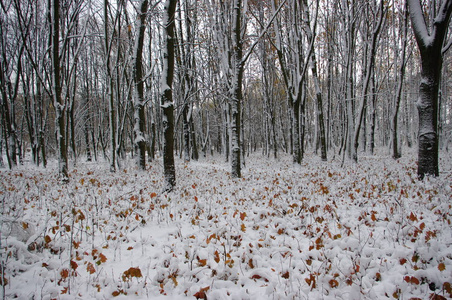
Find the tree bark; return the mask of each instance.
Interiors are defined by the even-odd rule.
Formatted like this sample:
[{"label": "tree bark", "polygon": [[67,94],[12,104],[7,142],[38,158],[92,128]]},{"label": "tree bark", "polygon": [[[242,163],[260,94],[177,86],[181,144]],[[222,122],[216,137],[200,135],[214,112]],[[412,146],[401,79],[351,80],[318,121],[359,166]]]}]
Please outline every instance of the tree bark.
[{"label": "tree bark", "polygon": [[407,39],[408,17],[408,11],[406,6],[405,8],[404,19],[403,36],[402,49],[401,66],[400,64],[397,92],[395,102],[395,107],[392,118],[392,146],[393,158],[397,159],[401,157],[401,154],[399,150],[398,139],[398,119],[400,107],[400,104],[402,96],[402,91],[405,72],[406,66],[406,55]]},{"label": "tree bark", "polygon": [[55,113],[56,135],[58,150],[59,175],[62,182],[66,182],[69,180],[68,173],[68,162],[65,123],[65,115],[66,109],[65,104],[62,98],[62,93],[60,71],[59,42],[59,23],[60,15],[59,0],[53,0],[52,3],[52,52],[51,51],[52,59],[52,87],[53,101],[55,109]]},{"label": "tree bark", "polygon": [[175,38],[175,23],[174,19],[177,0],[167,0],[165,4],[165,9],[163,15],[163,21],[165,32],[163,39],[163,66],[161,86],[161,105],[163,113],[162,117],[163,139],[163,154],[164,176],[165,181],[164,186],[164,192],[168,192],[172,191],[176,183],[176,178],[174,160],[174,109],[172,87],[174,74]]},{"label": "tree bark", "polygon": [[419,0],[408,0],[409,7],[412,26],[421,55],[421,81],[419,87],[419,96],[416,104],[418,109],[419,119],[418,148],[418,178],[422,180],[426,175],[439,176],[438,159],[438,98],[443,59],[443,44],[447,31],[452,11],[452,0],[443,0],[437,15],[430,29],[427,26],[422,9],[421,4]]},{"label": "tree bark", "polygon": [[144,42],[144,37],[146,26],[146,17],[148,6],[148,0],[143,0],[140,6],[137,29],[138,27],[137,39],[136,37],[134,52],[134,76],[135,92],[134,115],[134,143],[138,151],[137,159],[138,167],[142,170],[146,170],[146,146],[145,133],[146,129],[145,126],[146,122],[145,118],[144,95],[144,82],[142,58]]}]

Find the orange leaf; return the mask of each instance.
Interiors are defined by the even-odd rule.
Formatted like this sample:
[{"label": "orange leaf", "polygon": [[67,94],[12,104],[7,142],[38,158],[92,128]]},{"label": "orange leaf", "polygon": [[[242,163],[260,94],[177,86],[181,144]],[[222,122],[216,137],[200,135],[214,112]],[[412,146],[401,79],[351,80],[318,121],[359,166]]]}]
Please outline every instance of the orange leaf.
[{"label": "orange leaf", "polygon": [[136,278],[142,277],[142,274],[140,269],[139,268],[135,268],[131,267],[123,273],[122,277],[123,281],[127,281],[131,278],[134,277],[138,277]]},{"label": "orange leaf", "polygon": [[194,197],[195,202],[198,202],[198,198],[199,197],[195,196]]},{"label": "orange leaf", "polygon": [[46,244],[50,243],[52,239],[51,239],[49,235],[46,235],[44,238],[44,240]]},{"label": "orange leaf", "polygon": [[216,263],[219,263],[220,261],[219,251],[218,253],[217,249],[214,254],[214,259]]},{"label": "orange leaf", "polygon": [[101,253],[99,256],[100,261],[103,263],[105,263],[107,260],[106,256]]},{"label": "orange leaf", "polygon": [[255,279],[256,280],[262,279],[266,282],[268,282],[268,279],[257,274],[256,274],[252,276],[251,275],[251,279]]},{"label": "orange leaf", "polygon": [[424,222],[420,224],[420,228],[422,232],[423,231],[425,227],[425,223]]},{"label": "orange leaf", "polygon": [[87,272],[89,272],[91,274],[95,273],[96,271],[93,264],[90,262],[89,262],[87,266]]},{"label": "orange leaf", "polygon": [[438,270],[443,271],[446,269],[445,264],[444,263],[440,263],[438,266]]},{"label": "orange leaf", "polygon": [[75,261],[71,260],[70,263],[70,265],[73,270],[76,270],[78,266],[78,265]]},{"label": "orange leaf", "polygon": [[241,227],[241,231],[245,232],[246,231],[246,227],[245,224],[242,223]]},{"label": "orange leaf", "polygon": [[243,221],[247,215],[246,212],[242,212],[244,213],[240,212],[240,219]]},{"label": "orange leaf", "polygon": [[403,265],[408,261],[404,258],[401,258],[399,261],[400,264]]},{"label": "orange leaf", "polygon": [[339,284],[337,280],[333,279],[332,278],[329,282],[329,284],[331,288],[335,288],[338,287]]},{"label": "orange leaf", "polygon": [[193,295],[196,299],[203,299],[207,300],[207,296],[206,293],[210,288],[208,285],[207,287],[201,288],[200,291],[199,291]]},{"label": "orange leaf", "polygon": [[64,279],[66,279],[69,275],[69,270],[67,269],[62,269],[60,272],[61,277]]},{"label": "orange leaf", "polygon": [[381,274],[380,273],[376,273],[375,278],[376,276],[376,281],[381,281]]},{"label": "orange leaf", "polygon": [[372,221],[376,221],[377,220],[375,214],[376,213],[372,213],[371,218]]},{"label": "orange leaf", "polygon": [[443,289],[448,293],[449,293],[451,297],[452,299],[452,287],[451,283],[447,282],[446,281],[443,285]]},{"label": "orange leaf", "polygon": [[411,279],[411,283],[417,285],[421,284],[420,283],[420,282],[416,277],[412,276]]},{"label": "orange leaf", "polygon": [[249,259],[248,265],[251,269],[255,269],[253,268],[255,267],[252,259]]},{"label": "orange leaf", "polygon": [[157,197],[157,194],[154,192],[150,194],[151,199]]},{"label": "orange leaf", "polygon": [[206,266],[207,262],[207,260],[205,259],[199,259],[198,262],[198,264],[202,267]]},{"label": "orange leaf", "polygon": [[413,222],[418,220],[416,215],[412,212],[411,212],[410,216],[408,217],[412,222],[413,220]]}]

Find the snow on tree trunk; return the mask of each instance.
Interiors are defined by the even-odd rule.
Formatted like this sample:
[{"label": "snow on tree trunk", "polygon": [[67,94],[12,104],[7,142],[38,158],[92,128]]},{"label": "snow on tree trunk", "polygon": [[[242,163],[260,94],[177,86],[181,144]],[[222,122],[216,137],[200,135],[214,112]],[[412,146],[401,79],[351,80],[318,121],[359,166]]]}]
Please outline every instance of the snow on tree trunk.
[{"label": "snow on tree trunk", "polygon": [[237,0],[234,2],[233,23],[233,36],[232,40],[233,44],[232,71],[231,96],[230,102],[231,104],[231,124],[230,122],[231,130],[231,173],[234,178],[241,178],[241,141],[240,137],[241,129],[241,113],[242,91],[242,86],[244,66],[242,60],[243,43],[241,33],[242,4],[241,0]]},{"label": "snow on tree trunk", "polygon": [[421,5],[420,0],[408,0],[409,7],[412,26],[421,55],[421,80],[419,88],[419,96],[416,104],[418,109],[419,119],[418,148],[418,175],[419,179],[423,179],[426,175],[439,176],[438,161],[438,98],[444,50],[442,48],[447,31],[452,11],[452,0],[443,0],[432,25],[428,28]]},{"label": "snow on tree trunk", "polygon": [[133,64],[134,62],[134,76],[135,92],[134,115],[134,143],[138,151],[137,162],[140,169],[145,170],[146,166],[146,143],[144,134],[146,129],[145,126],[146,123],[145,118],[144,95],[144,81],[142,61],[142,57],[144,41],[144,35],[146,27],[146,15],[148,7],[148,0],[143,0],[141,3],[137,26],[138,32],[135,43]]},{"label": "snow on tree trunk", "polygon": [[163,113],[162,117],[163,139],[163,154],[164,176],[165,182],[164,191],[168,192],[172,191],[176,183],[176,179],[174,161],[174,110],[172,88],[174,72],[175,32],[174,33],[175,24],[174,19],[177,0],[166,0],[162,23],[165,29],[163,40],[163,67],[161,81],[161,106]]},{"label": "snow on tree trunk", "polygon": [[55,110],[55,123],[58,152],[58,165],[59,175],[62,182],[66,182],[69,180],[68,173],[68,163],[65,124],[65,103],[63,103],[60,73],[59,38],[59,0],[53,0],[52,5],[52,46],[52,91]]},{"label": "snow on tree trunk", "polygon": [[110,159],[110,171],[115,173],[116,169],[116,115],[114,102],[113,91],[113,80],[111,72],[110,63],[111,54],[110,56],[111,45],[109,40],[108,21],[108,0],[104,0],[104,7],[103,5],[104,13],[104,34],[105,54],[106,58],[105,65],[106,70],[107,90],[107,99],[109,106],[110,143],[111,158]]},{"label": "snow on tree trunk", "polygon": [[367,104],[367,93],[370,83],[372,76],[374,66],[375,56],[376,51],[378,46],[377,41],[380,31],[381,31],[385,15],[384,7],[384,3],[380,1],[379,18],[375,21],[377,22],[374,29],[372,33],[371,43],[370,47],[369,60],[366,67],[366,75],[362,92],[361,102],[360,106],[358,119],[354,128],[352,156],[354,161],[357,162],[358,160],[358,155],[359,137],[361,128],[364,121]]},{"label": "snow on tree trunk", "polygon": [[404,20],[402,50],[401,64],[400,66],[397,91],[395,102],[395,107],[392,118],[392,142],[393,158],[397,159],[401,157],[401,154],[399,150],[398,139],[398,115],[400,108],[400,104],[402,96],[402,91],[405,72],[406,64],[406,55],[407,39],[408,17],[408,12],[407,7],[405,7]]}]

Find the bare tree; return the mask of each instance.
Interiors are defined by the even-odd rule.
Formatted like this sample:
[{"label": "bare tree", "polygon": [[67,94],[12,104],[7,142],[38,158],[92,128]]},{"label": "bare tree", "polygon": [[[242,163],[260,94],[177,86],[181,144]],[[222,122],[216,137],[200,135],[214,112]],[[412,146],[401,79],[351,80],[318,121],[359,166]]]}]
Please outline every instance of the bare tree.
[{"label": "bare tree", "polygon": [[353,140],[352,157],[355,162],[357,162],[358,158],[357,150],[358,151],[360,131],[362,127],[363,122],[365,118],[365,113],[367,104],[368,92],[371,80],[374,67],[376,52],[378,45],[378,38],[384,22],[384,18],[386,13],[384,7],[384,2],[380,0],[380,5],[378,11],[376,15],[375,23],[372,31],[370,47],[369,52],[368,59],[365,72],[366,76],[364,81],[364,85],[362,91],[360,108],[358,114],[358,119],[355,126],[354,131]]},{"label": "bare tree", "polygon": [[408,9],[406,3],[404,9],[402,16],[403,21],[402,30],[402,48],[401,61],[399,69],[397,90],[395,98],[395,107],[392,118],[392,148],[393,158],[397,159],[401,157],[398,141],[398,120],[401,100],[402,96],[402,92],[407,61],[407,57],[406,52],[408,36]]},{"label": "bare tree", "polygon": [[408,2],[413,31],[421,54],[421,81],[419,87],[419,97],[417,101],[417,105],[419,116],[418,151],[418,178],[423,179],[426,175],[439,176],[438,161],[438,152],[439,148],[438,135],[438,97],[442,68],[443,56],[450,47],[451,41],[444,47],[444,42],[451,16],[452,10],[452,0],[442,0],[437,12],[434,7],[434,17],[432,15],[428,26],[422,7],[420,0],[407,0]]},{"label": "bare tree", "polygon": [[146,150],[146,141],[144,135],[146,129],[145,126],[146,122],[145,118],[144,95],[144,82],[142,58],[144,42],[144,35],[146,27],[146,15],[148,7],[148,0],[142,0],[139,10],[138,23],[137,27],[138,29],[137,36],[135,42],[133,63],[134,65],[134,78],[135,90],[134,113],[134,133],[135,137],[134,142],[138,152],[138,165],[143,171],[146,167],[146,162],[145,158]]},{"label": "bare tree", "polygon": [[60,38],[59,34],[60,28],[60,11],[59,0],[52,0],[52,29],[51,33],[52,37],[51,42],[52,49],[51,53],[52,57],[52,86],[53,104],[55,108],[56,139],[57,139],[58,150],[59,174],[63,182],[67,182],[69,180],[68,173],[68,159],[66,137],[66,104],[62,97],[62,92],[60,70],[60,53],[59,48]]},{"label": "bare tree", "polygon": [[167,0],[164,5],[163,19],[162,23],[164,27],[163,44],[163,66],[161,84],[161,106],[163,113],[162,119],[163,133],[163,154],[164,176],[165,182],[164,191],[168,192],[172,191],[176,183],[176,178],[174,160],[174,108],[172,87],[173,83],[174,71],[175,43],[175,13],[177,0]]}]

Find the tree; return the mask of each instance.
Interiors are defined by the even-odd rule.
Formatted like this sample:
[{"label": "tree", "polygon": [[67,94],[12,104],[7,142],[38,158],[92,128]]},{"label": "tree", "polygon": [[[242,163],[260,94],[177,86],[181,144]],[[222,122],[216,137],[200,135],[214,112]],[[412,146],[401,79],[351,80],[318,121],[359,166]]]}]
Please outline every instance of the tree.
[{"label": "tree", "polygon": [[317,25],[317,21],[319,5],[319,0],[317,0],[316,7],[316,11],[315,18],[312,31],[311,29],[309,8],[306,0],[302,1],[304,2],[305,28],[309,41],[312,41],[310,45],[311,47],[310,54],[311,52],[311,71],[313,76],[315,88],[317,108],[317,119],[319,130],[319,135],[321,151],[321,158],[323,161],[327,161],[327,152],[326,137],[324,121],[323,107],[322,92],[320,86],[320,81],[317,70],[317,62],[314,47],[315,34]]},{"label": "tree", "polygon": [[161,84],[161,106],[163,114],[162,118],[163,134],[163,154],[164,176],[165,182],[164,191],[168,192],[172,191],[176,183],[175,167],[174,162],[174,113],[173,94],[172,89],[174,73],[175,41],[175,13],[177,0],[167,0],[165,4],[162,23],[164,27],[163,44],[163,66]]},{"label": "tree", "polygon": [[417,104],[419,119],[418,148],[418,175],[419,179],[423,179],[426,175],[439,176],[438,161],[439,140],[438,135],[438,98],[443,60],[443,56],[450,46],[450,43],[444,47],[443,46],[452,12],[452,0],[442,0],[439,8],[435,15],[431,18],[430,24],[428,25],[422,8],[420,0],[408,0],[410,14],[413,31],[420,51],[421,59],[421,81],[419,87],[419,94]]},{"label": "tree", "polygon": [[144,91],[144,81],[142,59],[144,40],[144,35],[146,27],[146,15],[148,7],[148,0],[142,0],[139,11],[138,24],[137,26],[138,30],[137,37],[135,42],[133,64],[134,62],[134,70],[133,75],[135,87],[134,117],[134,133],[135,137],[134,142],[138,152],[138,165],[140,169],[145,170],[146,166],[145,156],[146,152],[146,143],[144,135],[146,129],[145,128],[146,120],[145,122]]},{"label": "tree", "polygon": [[402,47],[401,62],[399,70],[398,83],[396,95],[395,100],[395,107],[392,118],[392,146],[393,158],[397,159],[401,157],[398,144],[398,119],[402,94],[403,83],[405,74],[406,66],[406,49],[407,45],[408,17],[408,11],[406,6],[403,12],[403,24],[402,29],[403,33],[402,38]]},{"label": "tree", "polygon": [[[283,36],[282,21],[274,23],[276,39],[274,46],[277,53],[284,82],[286,87],[286,91],[291,115],[293,144],[293,159],[294,163],[301,163],[303,156],[303,131],[300,132],[300,123],[304,119],[300,120],[300,115],[304,116],[304,103],[306,98],[305,83],[306,73],[313,48],[314,39],[312,34],[306,51],[303,41],[301,25],[303,8],[303,2],[299,0],[294,0],[288,9],[286,19],[292,24]],[[273,4],[273,11],[275,9]]]},{"label": "tree", "polygon": [[59,24],[60,22],[60,13],[59,0],[52,0],[52,18],[51,45],[52,67],[52,87],[53,103],[55,110],[56,137],[58,149],[59,174],[63,182],[67,182],[69,180],[68,173],[68,161],[66,137],[66,125],[65,118],[66,106],[62,96],[62,92],[60,72],[59,34],[60,28]]},{"label": "tree", "polygon": [[378,18],[375,19],[375,24],[372,33],[368,62],[367,63],[364,84],[362,91],[362,96],[361,105],[359,111],[359,116],[354,129],[353,141],[352,156],[353,159],[356,163],[358,159],[357,151],[358,151],[360,131],[365,117],[365,109],[367,105],[367,94],[371,80],[375,61],[376,52],[378,45],[377,40],[382,27],[385,15],[384,3],[380,0],[380,6],[378,12]]}]

